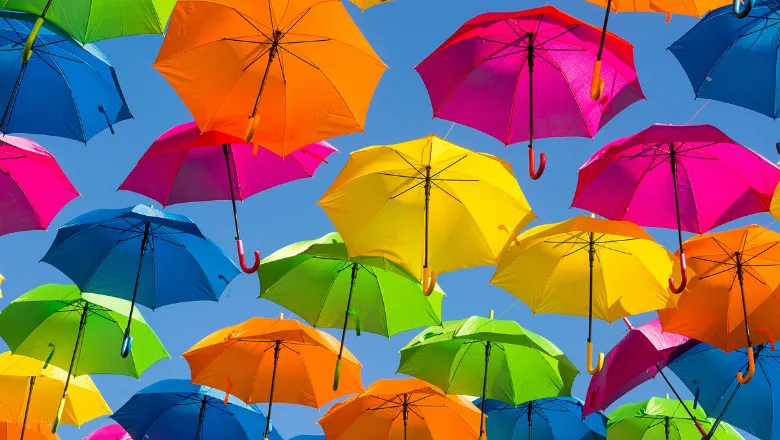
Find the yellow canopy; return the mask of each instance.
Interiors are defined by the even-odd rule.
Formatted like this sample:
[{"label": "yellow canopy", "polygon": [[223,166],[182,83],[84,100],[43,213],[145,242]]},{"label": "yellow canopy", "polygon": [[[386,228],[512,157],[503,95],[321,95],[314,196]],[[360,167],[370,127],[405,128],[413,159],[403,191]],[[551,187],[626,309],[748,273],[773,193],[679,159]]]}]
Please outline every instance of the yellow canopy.
[{"label": "yellow canopy", "polygon": [[389,2],[393,0],[348,0],[352,3],[358,6],[363,11],[371,7],[381,4]]}]

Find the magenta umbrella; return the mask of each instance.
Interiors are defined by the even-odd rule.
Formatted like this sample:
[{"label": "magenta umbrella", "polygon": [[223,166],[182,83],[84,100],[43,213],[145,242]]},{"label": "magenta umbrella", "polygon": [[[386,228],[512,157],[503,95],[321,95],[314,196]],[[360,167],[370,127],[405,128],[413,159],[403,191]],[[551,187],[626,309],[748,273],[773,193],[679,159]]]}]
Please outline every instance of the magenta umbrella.
[{"label": "magenta umbrella", "polygon": [[66,204],[80,195],[60,167],[53,156],[45,149],[33,141],[19,137],[5,135],[0,137],[0,214],[0,235],[29,230],[45,230],[53,219]]},{"label": "magenta umbrella", "polygon": [[687,125],[683,126],[655,124],[637,134],[614,141],[597,152],[579,171],[578,183],[572,206],[587,210],[612,220],[628,220],[643,226],[677,229],[682,279],[679,287],[675,287],[673,278],[669,280],[669,288],[675,293],[681,293],[688,282],[682,236],[682,231],[702,234],[720,225],[751,214],[768,211],[774,191],[780,180],[780,169],[759,154],[737,143],[715,127],[708,125]]},{"label": "magenta umbrella", "polygon": [[201,133],[194,121],[171,128],[152,144],[119,188],[145,195],[166,206],[188,202],[219,200],[232,200],[238,255],[241,268],[247,273],[256,272],[260,262],[260,252],[254,251],[255,261],[251,267],[246,266],[237,213],[236,200],[242,201],[257,193],[291,181],[311,177],[322,162],[327,163],[327,157],[338,150],[328,143],[323,141],[300,148],[283,159],[269,150],[246,143],[242,140],[217,132]]},{"label": "magenta umbrella", "polygon": [[82,439],[84,440],[133,440],[129,434],[118,424],[110,424],[94,431]]},{"label": "magenta umbrella", "polygon": [[538,179],[544,171],[547,156],[542,153],[538,172],[534,165],[534,139],[556,137],[592,137],[619,112],[644,97],[637,77],[631,44],[611,33],[605,36],[603,59],[604,92],[597,102],[591,97],[589,73],[595,64],[601,38],[601,29],[574,18],[551,6],[518,12],[481,14],[467,22],[438,48],[415,68],[424,82],[436,117],[469,126],[496,138],[506,145],[529,140],[529,173],[532,179]]}]

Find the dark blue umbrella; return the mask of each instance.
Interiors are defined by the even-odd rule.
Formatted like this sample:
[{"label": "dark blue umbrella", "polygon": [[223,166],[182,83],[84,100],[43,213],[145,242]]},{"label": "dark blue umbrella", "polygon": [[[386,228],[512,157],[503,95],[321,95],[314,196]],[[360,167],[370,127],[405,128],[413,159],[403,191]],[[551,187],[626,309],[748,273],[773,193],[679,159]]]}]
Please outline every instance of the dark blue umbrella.
[{"label": "dark blue umbrella", "polygon": [[[242,440],[263,439],[263,431],[267,420],[256,405],[245,405],[232,396],[225,402],[225,392],[193,384],[186,380],[170,379],[157,382],[139,391],[111,416],[133,439],[198,440]],[[266,440],[283,440],[277,430],[273,428]]]},{"label": "dark blue umbrella", "polygon": [[100,51],[92,45],[82,45],[55,28],[40,28],[28,51],[24,48],[37,17],[27,14],[1,12],[0,17],[0,116],[0,132],[40,134],[62,137],[85,142],[107,127],[113,132],[112,124],[132,117],[120,88],[114,69]]},{"label": "dark blue umbrella", "polygon": [[[83,291],[116,297],[132,301],[130,312],[131,319],[136,302],[152,309],[175,303],[204,300],[217,301],[229,282],[239,274],[240,270],[216,244],[204,237],[198,227],[189,218],[142,205],[129,208],[96,210],[81,215],[60,228],[52,245],[42,260],[63,272]],[[123,358],[129,351],[131,344],[129,319],[122,348]]]},{"label": "dark blue umbrella", "polygon": [[710,12],[689,31],[669,48],[685,70],[697,97],[711,99],[736,105],[753,110],[776,119],[780,116],[780,88],[778,84],[778,40],[780,36],[780,0],[750,0],[739,15],[744,15],[744,19],[735,19],[732,5],[723,7]]},{"label": "dark blue umbrella", "polygon": [[[485,399],[485,412],[487,416],[487,438],[491,440],[604,440],[606,436],[606,428],[607,418],[600,412],[593,413],[582,420],[583,405],[581,401],[575,398],[567,397],[555,397],[535,400],[514,406],[498,401],[489,399]],[[475,405],[480,406],[482,401],[476,400]]]}]

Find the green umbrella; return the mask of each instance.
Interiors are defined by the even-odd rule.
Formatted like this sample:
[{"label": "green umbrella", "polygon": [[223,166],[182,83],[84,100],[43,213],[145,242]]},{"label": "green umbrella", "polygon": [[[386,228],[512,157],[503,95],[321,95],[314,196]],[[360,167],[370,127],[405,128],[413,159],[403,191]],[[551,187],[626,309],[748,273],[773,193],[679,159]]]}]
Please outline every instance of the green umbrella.
[{"label": "green umbrella", "polygon": [[[482,413],[486,397],[514,405],[537,399],[570,395],[573,382],[579,371],[557,347],[546,339],[523,328],[514,321],[494,320],[492,310],[489,318],[474,316],[464,320],[444,322],[442,327],[431,327],[425,330],[401,350],[401,360],[398,372],[410,375],[429,382],[441,388],[448,394],[482,395]],[[484,433],[484,417],[480,427],[480,439]]]},{"label": "green umbrella", "polygon": [[389,337],[403,331],[433,325],[441,325],[441,307],[444,294],[437,286],[433,294],[426,297],[420,282],[398,265],[382,257],[365,257],[349,258],[346,247],[338,233],[330,233],[318,239],[300,242],[282,248],[264,259],[257,271],[261,288],[260,297],[274,302],[288,309],[316,328],[342,328],[341,345],[337,361],[333,389],[337,390],[343,349],[347,329],[355,329],[358,336],[364,331]]},{"label": "green umbrella", "polygon": [[[672,400],[660,398],[652,398],[643,402],[627,404],[615,409],[609,416],[607,431],[607,439],[632,440],[700,440],[702,436],[697,427],[693,422],[682,404],[676,400]],[[736,430],[725,422],[721,422],[711,439],[716,440],[742,440],[743,438]],[[685,401],[697,420],[708,432],[712,428],[713,419],[708,419],[701,407],[694,407],[692,402]]]},{"label": "green umbrella", "polygon": [[130,302],[122,299],[89,293],[83,293],[74,285],[47,284],[31,290],[10,303],[0,314],[0,336],[7,344],[13,353],[39,359],[69,371],[56,419],[51,432],[56,432],[64,408],[70,377],[88,374],[114,374],[140,377],[141,373],[156,362],[169,356],[159,339],[137,311],[133,316],[135,343],[129,356],[123,359],[119,352],[105,348],[120,345],[124,337],[124,330],[130,309]]}]

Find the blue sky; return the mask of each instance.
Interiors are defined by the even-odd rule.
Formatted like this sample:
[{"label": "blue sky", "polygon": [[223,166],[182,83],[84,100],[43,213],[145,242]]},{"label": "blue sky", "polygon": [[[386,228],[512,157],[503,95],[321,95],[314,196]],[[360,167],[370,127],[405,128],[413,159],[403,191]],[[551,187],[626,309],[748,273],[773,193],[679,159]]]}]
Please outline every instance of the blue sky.
[{"label": "blue sky", "polygon": [[[452,124],[434,119],[424,85],[412,68],[452,34],[463,22],[485,11],[513,11],[519,6],[530,8],[545,5],[542,1],[397,0],[362,12],[348,3],[347,9],[389,68],[379,84],[366,122],[366,133],[340,137],[331,141],[343,153],[331,156],[329,164],[322,167],[314,179],[295,182],[255,196],[239,206],[245,246],[257,248],[265,255],[292,242],[318,237],[334,229],[324,212],[315,204],[348,158],[348,152],[370,145],[395,143],[434,133],[444,137]],[[86,146],[73,141],[44,137],[32,137],[55,155],[83,196],[66,207],[53,223],[49,232],[29,232],[0,237],[0,273],[6,276],[0,307],[40,284],[69,281],[55,269],[39,261],[53,240],[57,226],[88,210],[153,202],[137,194],[115,191],[149,145],[169,127],[192,120],[190,114],[169,85],[151,66],[163,38],[159,36],[139,36],[97,43],[114,64],[134,119],[116,125],[115,136],[103,131]],[[569,209],[579,168],[597,149],[617,137],[626,136],[656,122],[685,124],[706,102],[696,99],[686,77],[667,47],[695,23],[695,18],[676,16],[666,25],[663,15],[622,13],[610,18],[610,29],[633,43],[640,80],[647,98],[615,117],[594,139],[549,139],[537,141],[537,149],[548,154],[548,167],[543,179],[534,182],[528,178],[525,143],[506,148],[494,139],[463,126],[455,126],[447,139],[471,149],[494,154],[512,163],[525,194],[542,222],[557,222],[582,212]],[[138,380],[125,377],[93,376],[112,409],[118,409],[134,392],[162,378],[189,378],[189,369],[180,355],[207,334],[255,316],[274,317],[284,310],[271,302],[256,299],[260,289],[256,276],[240,276],[227,290],[219,303],[189,303],[143,312],[173,357],[154,365]],[[488,284],[494,268],[486,267],[445,274],[438,280],[448,295],[444,303],[444,319],[460,319],[476,313],[487,315],[492,308],[498,316],[515,321],[555,342],[585,374],[578,377],[573,390],[582,398],[589,377],[585,371],[586,318],[531,314],[527,307],[505,292]],[[711,102],[701,110],[693,121],[715,125],[736,140],[776,161],[777,125],[767,117],[726,104]],[[417,331],[411,331],[389,339],[373,335],[348,336],[348,346],[362,362],[364,384],[395,375],[399,350]],[[229,201],[175,205],[170,210],[191,217],[209,237],[234,256],[233,228]],[[285,437],[321,433],[316,421],[326,411],[280,404],[274,407],[274,424]],[[553,0],[548,3],[590,23],[601,24],[603,9],[582,0]],[[598,321],[594,326],[595,348],[606,352],[626,330],[620,320],[612,326]],[[668,391],[660,377],[629,394],[621,403],[665,395]],[[106,418],[90,422],[79,430],[66,425],[60,429],[61,439],[76,440],[110,421]],[[673,231],[652,230],[654,237],[671,249],[677,245]],[[770,225],[772,218],[764,214],[729,224],[727,228],[752,223]],[[641,322],[651,319],[650,315],[634,319]]]}]

